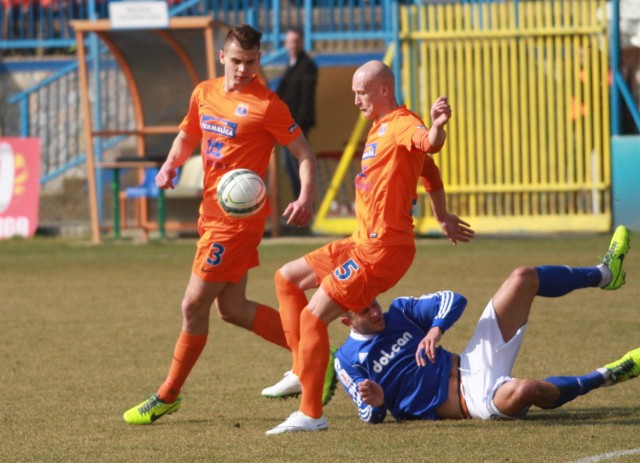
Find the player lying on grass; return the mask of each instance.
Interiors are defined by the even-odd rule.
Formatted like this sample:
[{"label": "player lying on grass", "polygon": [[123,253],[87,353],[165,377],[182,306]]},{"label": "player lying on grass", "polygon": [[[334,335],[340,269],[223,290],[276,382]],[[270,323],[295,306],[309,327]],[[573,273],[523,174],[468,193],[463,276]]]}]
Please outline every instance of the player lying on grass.
[{"label": "player lying on grass", "polygon": [[335,365],[338,378],[357,406],[362,420],[372,423],[382,422],[388,411],[395,419],[452,419],[475,418],[479,419],[523,417],[532,405],[545,409],[556,408],[598,387],[614,385],[640,375],[640,348],[630,351],[620,359],[582,376],[555,376],[540,380],[512,378],[510,374],[525,333],[527,321],[534,297],[560,297],[576,289],[595,287],[612,290],[621,287],[626,279],[621,263],[629,247],[629,232],[621,225],[615,231],[608,251],[602,263],[593,267],[572,268],[565,266],[520,267],[514,270],[495,294],[483,312],[473,335],[462,354],[456,355],[439,346],[443,333],[457,321],[466,306],[466,298],[448,290],[417,298],[402,297],[394,300],[388,312],[382,313],[380,305],[374,300],[368,308],[357,314],[350,312],[341,321],[352,329],[348,339],[337,351]]}]

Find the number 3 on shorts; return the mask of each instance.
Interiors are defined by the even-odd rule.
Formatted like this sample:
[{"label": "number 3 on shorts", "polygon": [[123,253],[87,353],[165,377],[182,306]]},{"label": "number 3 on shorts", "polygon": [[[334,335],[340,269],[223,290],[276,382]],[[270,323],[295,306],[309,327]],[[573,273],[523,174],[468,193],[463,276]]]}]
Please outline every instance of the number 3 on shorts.
[{"label": "number 3 on shorts", "polygon": [[209,255],[206,260],[207,264],[215,266],[219,265],[222,259],[222,255],[225,250],[224,246],[214,242],[211,246],[211,250]]},{"label": "number 3 on shorts", "polygon": [[357,271],[360,267],[358,265],[353,259],[349,259],[343,264],[334,271],[335,276],[340,280],[346,280],[352,276],[353,272]]}]

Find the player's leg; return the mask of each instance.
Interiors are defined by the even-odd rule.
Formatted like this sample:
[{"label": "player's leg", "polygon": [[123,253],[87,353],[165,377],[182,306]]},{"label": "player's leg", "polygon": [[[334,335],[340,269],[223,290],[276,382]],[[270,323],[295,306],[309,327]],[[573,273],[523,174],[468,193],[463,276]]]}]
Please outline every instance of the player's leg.
[{"label": "player's leg", "polygon": [[625,283],[626,273],[621,266],[629,249],[629,233],[625,226],[618,226],[612,236],[608,250],[600,265],[589,267],[545,266],[536,267],[539,278],[539,284],[538,295],[546,297],[557,297],[565,295],[574,290],[589,287],[598,287],[611,290],[618,289]]},{"label": "player's leg", "polygon": [[516,417],[521,415],[532,405],[545,409],[552,409],[557,408],[597,388],[614,385],[640,376],[640,347],[627,353],[618,360],[581,376],[554,376],[542,380],[520,379],[512,379],[506,382],[497,389],[494,396],[494,404],[506,415]]},{"label": "player's leg", "polygon": [[288,348],[283,330],[279,312],[273,308],[247,299],[246,290],[248,276],[245,274],[240,281],[233,283],[227,283],[216,299],[217,312],[220,318],[224,321],[249,330],[266,340],[281,347]]},{"label": "player's leg", "polygon": [[277,271],[274,279],[282,322],[289,346],[292,351],[292,370],[296,375],[298,371],[298,347],[300,339],[300,317],[304,308],[309,304],[305,291],[318,286],[318,277],[306,258],[302,257],[286,264]]},{"label": "player's leg", "polygon": [[535,298],[538,288],[538,275],[536,271],[533,267],[520,267],[515,269],[505,281],[494,295],[492,299],[493,306],[495,310],[497,321],[504,343],[508,342],[527,321],[533,300]]},{"label": "player's leg", "polygon": [[286,264],[276,272],[274,279],[279,306],[279,311],[283,328],[289,348],[292,352],[292,367],[279,382],[262,390],[261,395],[270,398],[285,398],[300,395],[302,387],[298,375],[298,347],[300,338],[299,323],[300,314],[309,302],[304,290],[317,286],[317,278],[312,269],[303,257]]},{"label": "player's leg", "polygon": [[325,375],[329,359],[330,346],[329,342],[328,325],[331,321],[341,316],[344,312],[342,308],[332,301],[321,286],[314,294],[309,302],[308,307],[304,309],[300,317],[299,368],[299,378],[302,385],[302,397],[299,410],[290,415],[283,423],[267,431],[266,435],[272,435],[291,432],[326,430],[328,426],[322,411],[322,399]]},{"label": "player's leg", "polygon": [[249,270],[259,265],[258,247],[262,238],[264,221],[258,220],[235,221],[230,222],[218,217],[201,219],[201,236],[193,268],[193,272],[203,280],[212,282],[221,281],[227,282],[216,298],[218,316],[224,321],[256,332],[275,344],[285,347],[284,338],[281,331],[278,313],[273,309],[248,300],[245,296]]},{"label": "player's leg", "polygon": [[180,407],[181,401],[180,392],[183,385],[206,345],[208,334],[210,308],[214,300],[226,283],[222,282],[205,282],[192,273],[182,304],[183,323],[181,332],[175,346],[172,363],[167,377],[156,393],[147,400],[125,412],[123,417],[126,422],[132,424],[150,424],[162,416],[177,411]]},{"label": "player's leg", "polygon": [[624,284],[625,274],[622,265],[625,256],[629,249],[629,232],[624,226],[619,226],[612,237],[608,251],[601,264],[591,267],[546,266],[530,267],[522,267],[515,269],[492,298],[501,331],[505,342],[509,340],[527,320],[533,300],[535,296],[550,297],[559,297],[567,294],[575,290],[590,287],[600,287],[606,289],[617,289]]},{"label": "player's leg", "polygon": [[536,405],[542,408],[551,408],[550,404],[554,403],[561,393],[556,386],[547,382],[528,379],[513,378],[501,385],[496,391],[493,398],[493,403],[504,415],[515,418],[522,416],[526,413],[531,405]]},{"label": "player's leg", "polygon": [[124,421],[133,424],[149,424],[161,416],[177,411],[180,405],[180,391],[189,374],[202,352],[207,341],[211,305],[228,282],[236,282],[242,280],[249,268],[258,264],[257,247],[261,238],[261,231],[257,225],[252,226],[247,222],[230,231],[228,222],[223,219],[201,217],[198,224],[200,233],[189,282],[182,301],[182,329],[175,347],[173,359],[167,378],[156,393],[146,401],[124,413]]},{"label": "player's leg", "polygon": [[502,384],[496,391],[493,398],[493,404],[504,414],[511,417],[522,417],[532,405],[545,409],[553,409],[561,406],[577,397],[603,385],[605,381],[606,369],[599,369],[585,375],[579,376],[564,376],[550,377],[543,380],[524,379],[514,378]]},{"label": "player's leg", "polygon": [[[548,297],[559,297],[577,289],[592,287],[599,287],[607,289],[616,289],[624,284],[625,273],[622,269],[622,263],[629,248],[629,235],[626,227],[620,226],[616,230],[611,240],[608,252],[601,265],[590,267],[544,266],[534,267],[522,267],[514,270],[492,299],[495,309],[497,320],[505,342],[512,338],[520,327],[526,323],[533,299],[537,296]],[[544,408],[556,408],[610,381],[616,367],[620,368],[620,377],[634,377],[640,374],[640,366],[636,366],[636,362],[640,363],[640,350],[631,352],[618,361],[582,376],[556,376],[547,378],[543,381],[523,379],[513,379],[501,385],[496,391],[493,397],[493,403],[500,411],[509,416],[518,416],[532,404]]]},{"label": "player's leg", "polygon": [[536,296],[549,297],[559,297],[575,290],[590,287],[597,287],[603,284],[608,273],[608,268],[602,265],[597,266],[574,268],[563,266],[520,267],[515,269],[492,298],[501,331],[505,342],[512,338],[519,328],[525,324],[528,318],[533,300]]},{"label": "player's leg", "polygon": [[[283,379],[274,385],[262,390],[262,395],[271,398],[284,398],[292,396],[298,396],[303,389],[299,379],[300,316],[308,303],[305,290],[317,288],[320,280],[334,269],[336,258],[345,249],[349,249],[354,245],[350,239],[345,239],[332,242],[302,257],[286,264],[277,271],[275,277],[276,292],[279,302],[279,309],[287,341],[292,351],[292,369],[284,375]],[[325,376],[322,400],[323,405],[327,404],[333,396],[337,382],[333,366],[333,356],[335,351],[331,348]]]}]

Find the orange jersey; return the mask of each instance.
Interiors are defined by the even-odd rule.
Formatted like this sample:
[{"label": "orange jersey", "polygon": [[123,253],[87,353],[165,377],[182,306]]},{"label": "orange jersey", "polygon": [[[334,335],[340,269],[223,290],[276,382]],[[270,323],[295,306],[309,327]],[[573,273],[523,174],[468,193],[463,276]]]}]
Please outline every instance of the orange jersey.
[{"label": "orange jersey", "polygon": [[414,113],[410,111],[403,105],[392,111],[373,124],[368,136],[362,157],[361,166],[362,170],[355,178],[357,226],[353,236],[356,241],[362,243],[392,245],[414,243],[412,209],[417,200],[416,189],[425,159],[425,153],[414,148],[411,141],[413,133],[418,129],[425,128],[424,122]]},{"label": "orange jersey", "polygon": [[[206,215],[225,215],[217,201],[217,184],[220,177],[230,170],[240,168],[250,169],[262,177],[265,182],[270,157],[275,144],[287,145],[302,133],[293,119],[287,106],[277,95],[262,84],[256,78],[240,92],[225,92],[224,87],[224,77],[203,81],[193,90],[188,113],[180,125],[180,129],[190,134],[202,137],[201,147],[204,171],[204,197],[201,213],[205,210]],[[262,219],[268,215],[269,208],[267,204],[253,219]]]}]

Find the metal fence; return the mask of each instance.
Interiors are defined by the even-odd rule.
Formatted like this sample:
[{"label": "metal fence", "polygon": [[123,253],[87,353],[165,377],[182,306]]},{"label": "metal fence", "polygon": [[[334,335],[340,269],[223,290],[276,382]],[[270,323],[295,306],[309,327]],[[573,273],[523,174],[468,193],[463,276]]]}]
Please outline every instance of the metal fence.
[{"label": "metal fence", "polygon": [[[296,27],[305,31],[307,49],[314,49],[313,41],[325,41],[324,45],[336,45],[336,39],[342,34],[348,35],[349,43],[359,40],[372,41],[371,45],[379,48],[378,40],[386,40],[392,27],[390,10],[400,4],[409,2],[405,0],[190,0],[181,1],[169,0],[168,4],[170,16],[193,16],[212,15],[215,19],[228,24],[249,23],[264,32],[266,51],[278,49],[287,27]],[[18,54],[22,51],[38,50],[42,53],[52,50],[74,49],[75,41],[71,21],[75,19],[97,19],[109,17],[109,0],[1,0],[0,5],[0,50]]]},{"label": "metal fence", "polygon": [[[608,231],[611,224],[611,173],[608,53],[609,47],[603,0],[560,1],[515,2],[410,6],[403,8],[401,15],[401,81],[408,106],[428,119],[431,104],[440,95],[447,95],[454,110],[447,132],[449,136],[443,152],[436,155],[446,187],[450,209],[471,221],[477,231],[488,233],[521,232]],[[432,216],[426,196],[422,193],[421,207],[416,218],[416,230],[422,234],[439,233],[439,227]],[[353,220],[326,216],[316,220],[316,231],[344,233],[353,228]]]}]

